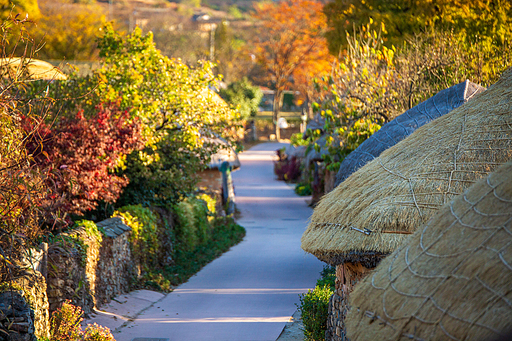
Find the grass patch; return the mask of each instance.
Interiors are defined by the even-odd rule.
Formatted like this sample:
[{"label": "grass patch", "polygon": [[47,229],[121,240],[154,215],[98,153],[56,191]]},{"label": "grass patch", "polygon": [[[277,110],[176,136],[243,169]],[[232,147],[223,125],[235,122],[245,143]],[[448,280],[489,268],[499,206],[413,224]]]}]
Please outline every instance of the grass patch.
[{"label": "grass patch", "polygon": [[164,291],[170,291],[174,287],[183,283],[209,263],[220,256],[232,247],[242,241],[246,233],[243,227],[235,223],[234,219],[230,217],[218,217],[213,220],[211,234],[209,239],[192,250],[185,248],[176,248],[174,255],[174,265],[168,266],[162,271],[147,273],[145,277],[146,281],[146,287],[153,289]]}]

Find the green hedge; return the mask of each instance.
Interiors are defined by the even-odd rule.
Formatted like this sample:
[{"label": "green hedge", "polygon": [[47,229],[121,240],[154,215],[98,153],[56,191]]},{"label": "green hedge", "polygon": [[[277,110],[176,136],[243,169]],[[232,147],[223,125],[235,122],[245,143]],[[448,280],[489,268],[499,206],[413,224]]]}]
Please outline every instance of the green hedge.
[{"label": "green hedge", "polygon": [[301,314],[304,328],[304,335],[307,341],[321,341],[325,340],[325,334],[327,327],[328,312],[329,300],[335,289],[335,268],[330,266],[325,266],[321,273],[321,278],[317,280],[316,287],[304,294],[299,295],[300,303],[298,307]]}]

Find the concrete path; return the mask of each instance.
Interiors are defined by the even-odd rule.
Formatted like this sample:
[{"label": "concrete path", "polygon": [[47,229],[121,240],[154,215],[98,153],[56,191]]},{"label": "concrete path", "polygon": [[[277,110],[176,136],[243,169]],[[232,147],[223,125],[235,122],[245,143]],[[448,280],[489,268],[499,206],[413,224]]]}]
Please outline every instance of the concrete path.
[{"label": "concrete path", "polygon": [[[284,145],[276,143],[264,143],[256,146],[240,155],[242,167],[233,174],[237,206],[242,213],[238,223],[246,228],[247,234],[244,240],[225,254],[205,267],[195,276],[168,295],[164,295],[142,290],[121,297],[105,308],[106,312],[99,315],[93,320],[117,330],[114,335],[117,341],[128,341],[145,338],[153,338],[186,341],[195,340],[208,341],[276,340],[291,317],[295,312],[299,294],[313,288],[322,268],[322,263],[300,249],[300,239],[312,211],[306,204],[305,198],[296,196],[291,186],[275,180],[272,163],[276,149]],[[145,302],[146,308],[140,313],[140,308]],[[132,313],[138,309],[139,313]]]}]

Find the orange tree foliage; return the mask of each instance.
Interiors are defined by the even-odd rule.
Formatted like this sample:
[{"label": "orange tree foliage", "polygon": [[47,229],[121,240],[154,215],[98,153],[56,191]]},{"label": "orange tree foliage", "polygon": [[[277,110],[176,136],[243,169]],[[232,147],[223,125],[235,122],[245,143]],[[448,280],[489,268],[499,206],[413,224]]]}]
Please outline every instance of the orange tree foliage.
[{"label": "orange tree foliage", "polygon": [[255,44],[258,61],[264,66],[276,90],[274,102],[274,122],[276,122],[280,106],[281,93],[290,85],[291,76],[296,76],[298,80],[306,84],[312,82],[307,75],[316,72],[318,68],[322,68],[327,49],[326,41],[323,35],[325,28],[325,17],[322,11],[323,6],[320,2],[308,0],[287,0],[278,2],[266,2],[257,5],[254,15],[261,23]]}]

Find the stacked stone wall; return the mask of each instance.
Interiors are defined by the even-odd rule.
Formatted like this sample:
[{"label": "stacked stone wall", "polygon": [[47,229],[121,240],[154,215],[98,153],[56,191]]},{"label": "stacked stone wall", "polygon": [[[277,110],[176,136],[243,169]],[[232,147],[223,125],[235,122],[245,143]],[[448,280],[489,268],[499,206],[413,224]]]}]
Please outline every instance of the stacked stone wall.
[{"label": "stacked stone wall", "polygon": [[373,268],[368,268],[359,263],[344,263],[336,266],[335,292],[331,297],[329,301],[327,327],[325,337],[326,341],[348,341],[345,332],[345,319],[349,309],[350,309],[348,298],[354,287],[359,281],[366,277]]},{"label": "stacked stone wall", "polygon": [[40,273],[32,271],[24,271],[3,287],[0,293],[0,340],[8,340],[35,341],[40,338],[48,337],[49,324],[48,311],[48,302],[45,294],[46,290],[46,283],[44,278]]},{"label": "stacked stone wall", "polygon": [[[123,223],[121,219],[116,217],[108,219],[97,224],[99,230],[104,233],[101,238],[87,233],[84,227],[80,227],[60,237],[48,248],[48,299],[50,303],[50,313],[56,310],[67,300],[83,309],[85,314],[90,314],[96,306],[107,303],[115,296],[129,290],[130,280],[133,275],[133,263],[130,252],[129,239],[130,228]],[[73,242],[65,238],[70,236],[81,241],[85,246]]]},{"label": "stacked stone wall", "polygon": [[86,314],[91,313],[94,306],[94,302],[86,276],[86,262],[81,251],[73,247],[71,242],[62,239],[57,241],[49,246],[48,251],[48,276],[47,280],[48,284],[47,292],[50,314],[57,309],[61,307],[66,300],[70,300],[73,305],[80,306]]},{"label": "stacked stone wall", "polygon": [[116,296],[122,293],[129,291],[131,278],[134,274],[129,242],[129,234],[131,229],[123,223],[121,219],[116,217],[98,223],[97,226],[105,232],[99,251],[99,257],[95,271],[95,302],[97,306],[107,303]]}]

